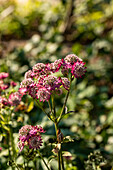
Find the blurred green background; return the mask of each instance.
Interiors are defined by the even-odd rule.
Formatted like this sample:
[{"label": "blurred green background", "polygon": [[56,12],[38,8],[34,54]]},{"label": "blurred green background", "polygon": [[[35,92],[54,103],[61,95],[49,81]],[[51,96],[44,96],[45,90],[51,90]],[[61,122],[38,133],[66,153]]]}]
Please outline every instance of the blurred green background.
[{"label": "blurred green background", "polygon": [[[106,159],[106,163],[101,168],[105,170],[110,170],[113,166],[113,0],[54,0],[54,2],[50,0],[0,0],[0,72],[9,72],[11,79],[19,83],[23,80],[24,73],[38,62],[42,62],[46,63],[55,61],[56,59],[63,58],[68,54],[74,53],[86,62],[87,72],[84,77],[73,82],[72,89],[67,105],[68,109],[76,112],[64,117],[64,119],[60,125],[61,130],[65,136],[72,136],[73,141],[63,145],[63,151],[69,151],[72,155],[73,159],[67,162],[67,170],[85,170],[85,162],[88,158],[88,155],[95,150],[101,151],[102,155]],[[17,142],[19,128],[23,125],[29,123],[33,125],[37,124],[41,124],[46,131],[44,138],[44,145],[41,150],[45,158],[47,158],[52,155],[51,151],[55,133],[54,126],[39,109],[38,110],[30,97],[26,102],[29,106],[28,110],[24,112],[17,112],[14,121],[12,125],[15,138]],[[11,169],[7,164],[8,155],[7,150],[7,146],[1,130],[0,143],[2,150],[0,153],[0,169]],[[58,113],[62,105],[64,96],[60,99],[56,99],[56,104]],[[45,170],[40,160],[37,160],[37,168]],[[57,163],[54,159],[51,163],[51,166],[57,170]],[[23,157],[19,155],[18,156],[17,162],[21,164]],[[28,167],[33,167],[32,162]]]}]

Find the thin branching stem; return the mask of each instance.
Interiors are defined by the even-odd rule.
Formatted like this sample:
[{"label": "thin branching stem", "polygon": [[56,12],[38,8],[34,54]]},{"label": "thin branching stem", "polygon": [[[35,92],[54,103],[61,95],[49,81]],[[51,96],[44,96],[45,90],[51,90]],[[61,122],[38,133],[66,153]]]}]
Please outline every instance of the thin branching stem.
[{"label": "thin branching stem", "polygon": [[62,108],[61,113],[59,117],[57,122],[59,123],[62,118],[63,113],[65,109],[67,102],[69,96],[71,84],[72,80],[72,76],[71,75],[70,82],[70,86],[68,91],[66,95],[65,101]]},{"label": "thin branching stem", "polygon": [[45,110],[40,104],[37,100],[35,100],[37,103],[39,108],[46,114],[49,119],[53,121],[49,115]]},{"label": "thin branching stem", "polygon": [[51,96],[52,100],[52,108],[54,115],[55,119],[56,118],[56,114],[55,105],[54,96],[53,95]]},{"label": "thin branching stem", "polygon": [[51,170],[48,166],[46,162],[42,156],[39,150],[38,149],[38,153],[40,157],[44,163],[47,169],[50,170]]}]

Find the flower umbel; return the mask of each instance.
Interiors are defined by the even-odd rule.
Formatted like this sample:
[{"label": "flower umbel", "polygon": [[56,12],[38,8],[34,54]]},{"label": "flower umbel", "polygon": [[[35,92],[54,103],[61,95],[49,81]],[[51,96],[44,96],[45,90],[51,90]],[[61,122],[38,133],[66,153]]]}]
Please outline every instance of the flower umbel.
[{"label": "flower umbel", "polygon": [[[39,99],[40,103],[41,101],[43,102],[47,101],[47,102],[51,99],[51,95],[53,94],[60,95],[62,94],[62,86],[68,91],[70,87],[70,73],[73,78],[80,78],[85,74],[86,70],[85,63],[82,61],[83,60],[74,54],[69,54],[71,55],[67,55],[64,59],[59,59],[52,63],[48,63],[46,64],[42,63],[38,63],[33,66],[32,70],[27,71],[25,74],[25,79],[21,82],[19,92],[23,95],[27,93],[28,94],[35,99]],[[61,70],[62,75],[64,76],[58,77],[57,77],[53,74]]]},{"label": "flower umbel", "polygon": [[41,133],[45,133],[44,128],[43,130],[41,126],[36,126],[26,125],[22,127],[19,131],[19,138],[18,147],[20,152],[23,150],[24,146],[29,146],[30,150],[31,148],[34,149],[40,149],[40,145],[41,147],[43,142],[42,141]]}]

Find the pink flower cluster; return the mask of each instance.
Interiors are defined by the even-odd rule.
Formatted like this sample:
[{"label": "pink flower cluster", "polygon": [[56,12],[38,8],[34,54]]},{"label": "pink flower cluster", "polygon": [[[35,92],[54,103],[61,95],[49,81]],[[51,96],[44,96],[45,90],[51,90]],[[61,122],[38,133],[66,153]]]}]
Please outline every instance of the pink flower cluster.
[{"label": "pink flower cluster", "polygon": [[3,80],[9,76],[9,75],[8,73],[2,72],[0,74],[0,95],[1,93],[0,100],[0,108],[4,106],[15,106],[19,104],[21,100],[21,96],[22,97],[20,93],[18,92],[10,93],[12,94],[8,95],[8,91],[5,93],[6,92],[4,91],[10,87],[14,87],[18,84],[13,81],[5,83],[5,80]]},{"label": "pink flower cluster", "polygon": [[10,94],[8,99],[5,97],[1,97],[0,95],[0,104],[1,104],[5,106],[16,106],[20,104],[21,98],[22,97],[20,93],[19,92],[15,92]]},{"label": "pink flower cluster", "polygon": [[63,75],[66,76],[68,75],[69,71],[70,70],[72,74],[75,78],[79,78],[80,76],[80,78],[84,75],[86,71],[86,67],[84,65],[86,64],[81,60],[83,59],[81,59],[77,56],[74,54],[69,54],[71,55],[67,55],[64,59],[64,61],[61,72],[62,72]]},{"label": "pink flower cluster", "polygon": [[8,84],[4,84],[3,80],[0,80],[0,91],[5,90],[9,87]]},{"label": "pink flower cluster", "polygon": [[[70,84],[70,82],[68,78],[68,75],[71,73],[73,77],[77,78],[81,77],[80,78],[84,75],[86,71],[86,67],[84,67],[85,63],[77,56],[73,54],[71,54],[62,59],[57,60],[53,63],[44,64],[42,63],[38,63],[33,66],[32,70],[27,71],[25,74],[25,79],[21,82],[19,92],[23,95],[27,93],[32,96],[32,97],[44,102],[49,100],[52,93],[53,94],[62,94],[62,88],[61,90],[62,85],[66,90],[69,90]],[[53,75],[53,73],[58,72],[60,69],[64,77],[57,77]]]},{"label": "pink flower cluster", "polygon": [[19,131],[19,138],[18,147],[21,153],[22,149],[23,151],[24,146],[29,146],[30,150],[31,148],[34,149],[40,149],[40,146],[42,146],[42,140],[41,133],[45,133],[44,128],[43,130],[41,126],[36,126],[26,125],[22,127]]},{"label": "pink flower cluster", "polygon": [[0,79],[4,79],[8,77],[9,75],[9,73],[1,72],[0,75]]}]

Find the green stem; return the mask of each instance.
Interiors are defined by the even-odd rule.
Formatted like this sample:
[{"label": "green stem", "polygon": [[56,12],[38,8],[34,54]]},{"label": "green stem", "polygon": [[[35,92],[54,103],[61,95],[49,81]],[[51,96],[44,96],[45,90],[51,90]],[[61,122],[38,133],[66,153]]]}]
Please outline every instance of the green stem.
[{"label": "green stem", "polygon": [[49,107],[52,114],[52,109],[51,104],[49,99],[48,101]]},{"label": "green stem", "polygon": [[64,163],[62,153],[62,144],[61,146],[61,159],[62,169],[65,170],[64,165]]},{"label": "green stem", "polygon": [[70,91],[71,84],[72,80],[72,75],[70,81],[70,86],[68,91],[66,95],[65,101],[62,108],[61,113],[58,119],[58,124],[62,118],[62,117],[65,107],[66,106],[69,95]]},{"label": "green stem", "polygon": [[97,170],[97,168],[94,162],[92,163],[94,170]]},{"label": "green stem", "polygon": [[39,149],[38,152],[38,153],[40,157],[43,161],[47,169],[50,170],[50,169],[44,159],[40,153]]},{"label": "green stem", "polygon": [[46,114],[49,119],[53,121],[49,115],[45,110],[40,104],[36,99],[36,101],[40,109]]},{"label": "green stem", "polygon": [[[60,159],[61,151],[59,149],[58,156],[58,170],[61,170],[61,166]],[[55,125],[56,137],[57,137],[58,124],[56,122]]]},{"label": "green stem", "polygon": [[60,159],[61,152],[59,150],[58,155],[58,170],[61,170],[61,166]]},{"label": "green stem", "polygon": [[55,119],[56,117],[56,112],[55,107],[54,96],[53,95],[51,96],[52,100],[52,107],[54,115]]},{"label": "green stem", "polygon": [[[12,126],[10,124],[12,113],[13,112],[10,112],[8,120],[9,128],[9,139],[10,145],[8,146],[11,146],[12,151],[12,155],[10,155],[11,157],[11,161],[15,161],[15,152],[16,154],[14,146],[14,140],[13,135]],[[14,170],[15,169],[12,165],[12,170]],[[12,111],[12,108],[11,109]]]},{"label": "green stem", "polygon": [[15,155],[16,157],[15,153],[15,150],[14,145],[15,147],[14,143],[14,139],[13,136],[12,127],[10,125],[10,139],[11,143],[12,153],[13,160],[15,160]]}]

